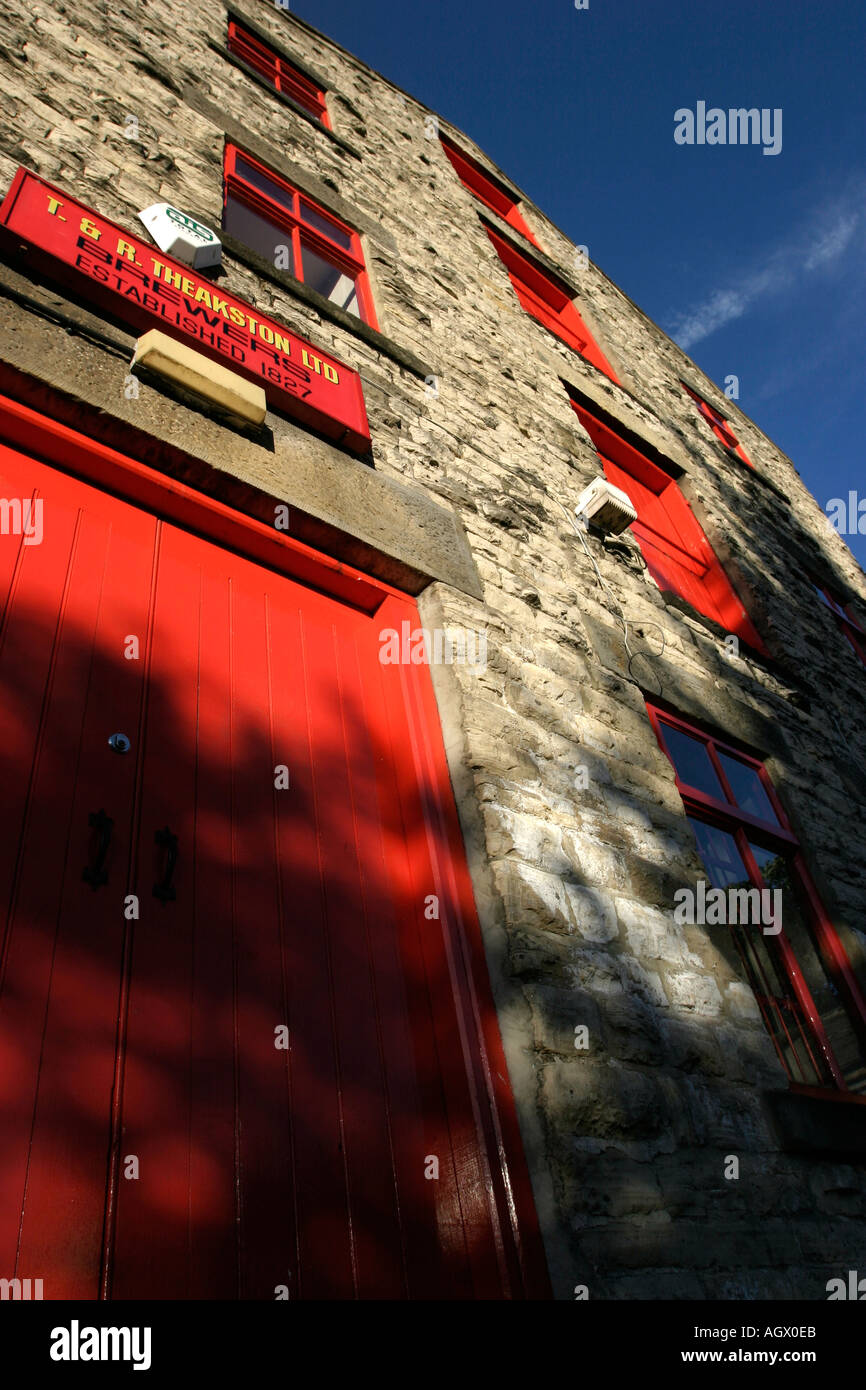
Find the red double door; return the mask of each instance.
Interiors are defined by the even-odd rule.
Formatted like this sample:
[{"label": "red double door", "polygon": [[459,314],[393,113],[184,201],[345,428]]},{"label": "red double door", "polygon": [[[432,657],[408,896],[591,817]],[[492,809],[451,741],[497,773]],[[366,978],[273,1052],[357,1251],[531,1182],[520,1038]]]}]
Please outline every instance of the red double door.
[{"label": "red double door", "polygon": [[427,670],[380,663],[380,633],[416,610],[393,592],[360,606],[326,591],[335,568],[323,569],[318,590],[32,457],[5,445],[0,452],[0,497],[32,500],[17,535],[14,505],[0,543],[0,698],[3,825],[0,852],[0,1277],[42,1279],[45,1298],[463,1298],[543,1296],[545,1280],[499,1042],[480,968],[479,945]]}]

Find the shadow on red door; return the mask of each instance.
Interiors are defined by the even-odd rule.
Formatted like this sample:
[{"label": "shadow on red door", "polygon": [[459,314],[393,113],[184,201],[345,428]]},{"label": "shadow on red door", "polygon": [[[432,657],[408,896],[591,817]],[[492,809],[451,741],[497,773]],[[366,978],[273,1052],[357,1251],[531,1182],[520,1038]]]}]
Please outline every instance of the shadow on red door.
[{"label": "shadow on red door", "polygon": [[548,1293],[530,1202],[513,1198],[524,1183],[513,1115],[502,1115],[504,1068],[484,992],[477,994],[478,943],[470,941],[472,909],[427,670],[381,665],[378,633],[416,610],[392,594],[372,616],[20,453],[1,449],[3,495],[43,500],[43,537],[0,536],[0,697],[3,822],[0,865],[0,1277],[42,1278],[46,1298],[520,1298]]}]

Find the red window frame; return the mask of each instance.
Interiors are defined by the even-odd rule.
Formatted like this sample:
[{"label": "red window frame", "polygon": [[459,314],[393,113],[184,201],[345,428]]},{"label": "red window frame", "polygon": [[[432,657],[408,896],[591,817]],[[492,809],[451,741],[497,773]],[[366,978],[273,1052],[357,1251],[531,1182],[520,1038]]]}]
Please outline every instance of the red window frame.
[{"label": "red window frame", "polygon": [[721,443],[730,450],[737,453],[741,460],[750,468],[754,466],[737,439],[728,421],[705,400],[682,381],[683,388],[696,403],[700,414],[706,419],[714,433]]},{"label": "red window frame", "polygon": [[676,481],[570,396],[571,405],[592,440],[608,480],[628,494],[639,516],[632,528],[652,576],[662,590],[672,590],[699,612],[766,656],[765,647]]},{"label": "red window frame", "polygon": [[[736,745],[719,738],[657,704],[647,701],[647,712],[660,747],[673,766],[677,787],[688,816],[731,833],[753,886],[760,889],[767,886],[748,841],[785,856],[810,928],[816,952],[832,983],[847,1005],[851,1025],[862,1039],[866,1033],[866,1002],[843,946],[827,914],[803,860],[802,852],[763,762]],[[762,937],[790,991],[786,996],[775,994],[756,953],[748,951],[743,926],[731,927],[732,937],[776,1051],[794,1089],[827,1088],[843,1091],[848,1090],[800,965],[784,928],[776,935]],[[674,754],[665,741],[666,727],[683,733],[703,744],[725,797],[724,801],[682,780]],[[741,809],[719,754],[721,753],[755,771],[775,815],[775,823]],[[796,1078],[778,1041],[783,1034],[791,1044],[791,1031],[796,1028],[818,1080]]]},{"label": "red window frame", "polygon": [[866,631],[852,615],[848,606],[843,606],[830,590],[815,583],[813,585],[824,605],[830,609],[838,627],[856,655],[861,665],[866,669]]},{"label": "red window frame", "polygon": [[[355,284],[360,319],[374,328],[378,328],[360,236],[356,230],[316,202],[303,191],[295,188],[261,161],[228,142],[225,149],[224,180],[224,219],[229,196],[242,203],[277,228],[285,232],[291,245],[294,277],[303,283],[302,241],[308,243],[313,251],[352,279]],[[280,189],[288,201],[287,205],[278,202],[264,191],[246,180],[238,168],[238,158],[245,161]],[[349,240],[349,246],[345,247],[328,237],[321,229],[304,218],[304,205],[331,224]]]},{"label": "red window frame", "polygon": [[227,47],[230,52],[244,61],[271,84],[275,90],[291,98],[321,122],[328,129],[332,129],[326,102],[326,93],[314,81],[233,19],[229,21]]},{"label": "red window frame", "polygon": [[440,141],[447,156],[463,184],[479,201],[502,217],[508,224],[537,246],[537,241],[519,210],[516,202],[503,186],[486,171],[470,156],[446,136],[440,133]]},{"label": "red window frame", "polygon": [[485,229],[507,271],[520,302],[524,309],[558,337],[617,384],[619,380],[610,364],[596,343],[573,302],[570,289],[541,268],[536,262],[520,252],[485,223]]}]

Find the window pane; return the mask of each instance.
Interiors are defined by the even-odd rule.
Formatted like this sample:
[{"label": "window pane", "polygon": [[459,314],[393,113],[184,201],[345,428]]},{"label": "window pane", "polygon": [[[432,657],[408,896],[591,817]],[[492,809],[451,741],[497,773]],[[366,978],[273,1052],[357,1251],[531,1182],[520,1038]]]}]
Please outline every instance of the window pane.
[{"label": "window pane", "polygon": [[[776,936],[764,936],[762,929],[753,925],[729,923],[728,930],[778,1056],[791,1079],[805,1085],[832,1085],[832,1078],[811,1027],[794,993],[780,954]],[[752,887],[748,872],[732,835],[728,832],[690,817],[701,857],[710,883],[717,888]]]},{"label": "window pane", "polygon": [[757,862],[767,887],[781,892],[781,918],[783,930],[790,942],[803,973],[838,1063],[850,1088],[861,1093],[866,1089],[866,1075],[859,1040],[839,992],[817,946],[809,907],[795,867],[788,856],[750,842],[750,848]]},{"label": "window pane", "polygon": [[254,187],[265,193],[283,206],[290,210],[294,209],[295,195],[274,180],[268,177],[239,154],[236,161],[236,172]]},{"label": "window pane", "polygon": [[690,817],[697,841],[698,849],[712,887],[725,889],[732,886],[750,886],[749,875],[732,835],[726,831]]},{"label": "window pane", "polygon": [[309,204],[306,200],[301,198],[301,217],[307,224],[326,235],[333,241],[346,249],[351,249],[352,241],[351,235],[343,229],[336,223]]},{"label": "window pane", "polygon": [[818,596],[822,603],[836,613],[844,616],[844,611],[836,601],[822,589],[816,585],[813,585]]},{"label": "window pane", "polygon": [[779,824],[778,818],[755,769],[720,751],[718,756],[730,783],[738,806],[745,812],[775,824]]},{"label": "window pane", "polygon": [[297,76],[283,67],[280,74],[279,84],[280,90],[297,102],[318,119],[322,121],[323,111],[323,103],[301,83]]},{"label": "window pane", "polygon": [[243,203],[229,195],[223,221],[225,231],[280,269],[294,273],[294,267],[290,233],[285,229],[278,227],[249,208]]},{"label": "window pane", "polygon": [[348,312],[360,317],[360,312],[354,279],[338,267],[324,259],[306,243],[302,241],[303,279],[305,283]]},{"label": "window pane", "polygon": [[704,744],[700,741],[662,722],[661,726],[664,740],[673,760],[680,781],[705,793],[721,801],[727,800]]}]

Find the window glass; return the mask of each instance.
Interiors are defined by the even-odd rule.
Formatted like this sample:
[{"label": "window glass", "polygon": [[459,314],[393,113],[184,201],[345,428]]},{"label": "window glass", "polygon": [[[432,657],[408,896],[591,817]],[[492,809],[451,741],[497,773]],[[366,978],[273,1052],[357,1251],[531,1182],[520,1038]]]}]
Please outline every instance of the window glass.
[{"label": "window glass", "polygon": [[755,769],[717,749],[720,761],[733,790],[736,803],[744,812],[775,824],[780,823],[764,787]]},{"label": "window glass", "polygon": [[290,232],[263,218],[229,193],[226,204],[223,226],[228,233],[273,264],[294,274],[295,270]]},{"label": "window glass", "polygon": [[697,789],[719,800],[726,801],[725,794],[708,754],[704,743],[662,722],[661,727],[665,743],[671,755],[679,780],[689,786]]},{"label": "window glass", "polygon": [[263,192],[289,210],[294,210],[294,199],[295,195],[247,161],[244,157],[238,154],[236,166],[237,173],[253,186]]},{"label": "window glass", "polygon": [[781,915],[782,929],[791,943],[801,967],[806,973],[814,1000],[834,1049],[840,1060],[855,1062],[862,1076],[863,1068],[859,1056],[859,1046],[839,992],[830,975],[816,945],[806,904],[789,856],[749,842],[767,888],[781,891]]},{"label": "window glass", "polygon": [[749,875],[732,834],[720,828],[690,817],[690,821],[694,830],[700,855],[712,886],[724,889],[734,886],[749,886]]},{"label": "window glass", "polygon": [[302,198],[300,202],[302,219],[310,226],[324,234],[330,239],[347,250],[351,249],[352,243],[351,235],[332,220],[310,205],[308,201]]},{"label": "window glass", "polygon": [[325,112],[321,101],[304,86],[296,75],[282,70],[280,76],[281,89],[313,115],[322,120]]},{"label": "window glass", "polygon": [[312,288],[349,313],[360,315],[354,279],[340,268],[334,265],[321,256],[302,239],[303,281]]},{"label": "window glass", "polygon": [[[833,1079],[787,975],[775,935],[765,935],[762,928],[748,923],[729,923],[730,935],[777,1053],[790,1078],[806,1085],[832,1085]],[[689,816],[709,882],[716,888],[752,888],[752,882],[733,835],[726,831]],[[829,983],[807,942],[809,953],[810,983],[819,986],[813,996],[821,1009],[824,1023],[827,1009],[838,1015],[838,1002],[821,986]],[[789,880],[778,877],[788,870],[782,858],[750,844],[753,853],[762,856],[764,877],[770,887],[769,875],[778,880],[774,886],[790,885]],[[788,933],[790,923],[786,917],[787,893],[782,908],[783,929]],[[771,861],[778,860],[783,867],[771,869]]]}]

